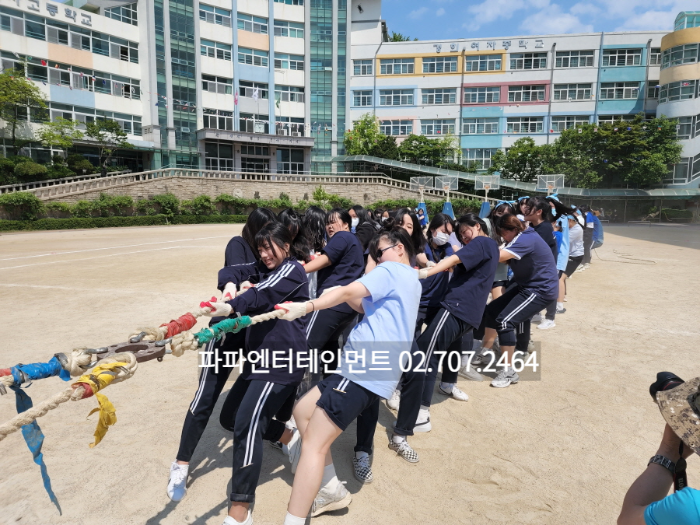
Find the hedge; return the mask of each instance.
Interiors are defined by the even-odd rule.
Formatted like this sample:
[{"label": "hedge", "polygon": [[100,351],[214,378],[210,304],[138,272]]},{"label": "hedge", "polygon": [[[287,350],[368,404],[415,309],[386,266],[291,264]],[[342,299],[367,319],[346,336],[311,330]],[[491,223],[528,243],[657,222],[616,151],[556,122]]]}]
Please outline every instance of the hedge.
[{"label": "hedge", "polygon": [[165,215],[151,215],[149,216],[114,217],[54,219],[49,218],[30,221],[0,220],[0,231],[22,231],[78,229],[135,226],[145,226],[175,224],[199,224],[222,223],[246,223],[247,216],[235,215],[197,216],[180,215],[170,219]]},{"label": "hedge", "polygon": [[682,209],[675,209],[665,208],[661,210],[662,219],[666,220],[679,219],[692,219],[693,215],[692,210]]}]

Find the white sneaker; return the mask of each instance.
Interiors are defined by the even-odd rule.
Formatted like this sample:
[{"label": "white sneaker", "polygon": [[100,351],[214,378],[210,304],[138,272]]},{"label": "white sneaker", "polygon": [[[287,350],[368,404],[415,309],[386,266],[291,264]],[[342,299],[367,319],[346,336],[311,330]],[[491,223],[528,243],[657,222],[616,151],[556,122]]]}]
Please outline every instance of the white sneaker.
[{"label": "white sneaker", "polygon": [[340,482],[333,493],[331,493],[323,489],[320,490],[314,500],[311,510],[311,516],[315,517],[323,513],[342,509],[348,506],[352,502],[352,497],[343,484],[346,482]]},{"label": "white sneaker", "polygon": [[170,476],[167,488],[167,494],[172,501],[180,501],[186,494],[186,484],[189,465],[181,465],[176,462],[173,462],[170,471]]},{"label": "white sneaker", "polygon": [[394,391],[391,396],[391,398],[386,401],[386,405],[392,410],[397,411],[399,408],[401,392],[398,390],[394,390]]},{"label": "white sneaker", "polygon": [[540,329],[544,330],[552,328],[556,326],[556,325],[554,321],[555,320],[545,319],[536,327]]},{"label": "white sneaker", "polygon": [[240,522],[229,516],[226,517],[223,523],[223,525],[253,525],[252,514],[249,509],[247,516],[244,522]]},{"label": "white sneaker", "polygon": [[472,365],[473,364],[469,364],[459,369],[458,374],[459,376],[472,381],[483,381],[483,376],[478,372],[476,370]]},{"label": "white sneaker", "polygon": [[301,454],[302,442],[299,430],[295,428],[290,442],[282,447],[283,452],[289,456],[289,460],[291,464],[291,472],[295,474]]},{"label": "white sneaker", "polygon": [[584,270],[585,269],[589,269],[591,265],[589,264],[591,263],[587,263],[583,265]]},{"label": "white sneaker", "polygon": [[420,409],[417,418],[416,423],[413,429],[414,433],[426,433],[432,431],[432,426],[430,418],[430,411],[427,409]]},{"label": "white sneaker", "polygon": [[510,386],[511,384],[515,384],[519,381],[519,377],[515,370],[511,368],[501,370],[494,380],[491,382],[491,386],[498,388],[504,388]]},{"label": "white sneaker", "polygon": [[451,390],[443,389],[442,382],[438,388],[440,393],[447,396],[460,401],[468,401],[468,395],[464,392],[459,389],[456,385],[452,385]]},{"label": "white sneaker", "polygon": [[531,320],[531,323],[540,323],[542,320],[541,314],[538,313],[533,316]]}]

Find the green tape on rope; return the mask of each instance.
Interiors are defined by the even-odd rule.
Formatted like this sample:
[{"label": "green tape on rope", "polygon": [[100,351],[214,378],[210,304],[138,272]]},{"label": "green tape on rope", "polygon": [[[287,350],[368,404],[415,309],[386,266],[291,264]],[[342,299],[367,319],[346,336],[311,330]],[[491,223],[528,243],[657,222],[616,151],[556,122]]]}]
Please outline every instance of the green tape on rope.
[{"label": "green tape on rope", "polygon": [[194,334],[194,337],[197,341],[199,346],[219,337],[224,333],[237,333],[247,327],[251,326],[252,322],[250,316],[240,316],[242,317],[226,319],[208,328],[205,328]]}]

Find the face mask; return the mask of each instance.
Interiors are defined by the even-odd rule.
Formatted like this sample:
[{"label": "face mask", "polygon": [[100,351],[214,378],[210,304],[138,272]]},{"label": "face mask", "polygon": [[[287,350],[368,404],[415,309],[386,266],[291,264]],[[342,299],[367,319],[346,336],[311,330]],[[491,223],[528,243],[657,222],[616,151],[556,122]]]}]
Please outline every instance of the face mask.
[{"label": "face mask", "polygon": [[441,246],[446,244],[449,240],[449,235],[443,232],[438,232],[434,235],[433,239],[436,245]]},{"label": "face mask", "polygon": [[351,220],[351,224],[352,228],[356,228],[358,226],[359,222],[359,218],[352,218]]},{"label": "face mask", "polygon": [[552,208],[552,216],[555,217],[558,215],[556,208]]},{"label": "face mask", "polygon": [[387,217],[382,217],[381,220],[381,222],[385,222],[387,219]]}]

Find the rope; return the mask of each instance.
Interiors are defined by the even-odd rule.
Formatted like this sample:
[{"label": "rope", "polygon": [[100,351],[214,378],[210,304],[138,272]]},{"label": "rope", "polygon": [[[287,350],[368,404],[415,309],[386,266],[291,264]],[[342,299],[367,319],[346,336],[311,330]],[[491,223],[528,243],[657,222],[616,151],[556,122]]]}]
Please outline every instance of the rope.
[{"label": "rope", "polygon": [[0,369],[0,384],[8,387],[17,386],[21,386],[26,383],[28,388],[34,380],[58,376],[65,381],[69,380],[71,376],[75,377],[84,373],[86,367],[90,364],[92,357],[83,349],[74,349],[69,355],[61,354],[56,354],[52,359],[45,363],[19,364],[9,369]]},{"label": "rope", "polygon": [[198,308],[179,317],[179,318],[163,324],[158,327],[149,327],[141,328],[130,334],[128,340],[139,339],[135,343],[142,340],[147,341],[161,341],[188,330],[192,328],[197,323],[197,318],[209,312],[210,308]]},{"label": "rope", "polygon": [[[614,249],[613,248],[613,253],[619,257],[626,260],[620,261],[622,260],[605,259],[601,258],[596,249],[595,252],[598,259],[602,261],[609,262],[613,262],[626,264],[641,265],[649,265],[656,264],[656,261],[646,259],[634,258],[629,254],[621,253]],[[631,261],[641,261],[639,262],[629,262]]]}]

